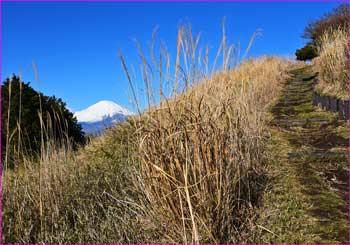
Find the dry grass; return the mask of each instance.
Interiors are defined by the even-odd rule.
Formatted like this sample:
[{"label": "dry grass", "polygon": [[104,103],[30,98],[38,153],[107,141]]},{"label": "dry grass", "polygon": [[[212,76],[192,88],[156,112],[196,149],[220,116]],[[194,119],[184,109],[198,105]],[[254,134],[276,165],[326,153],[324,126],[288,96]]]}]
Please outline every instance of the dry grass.
[{"label": "dry grass", "polygon": [[41,160],[29,160],[26,166],[3,172],[3,243],[10,243],[136,243],[146,240],[157,241],[157,231],[148,232],[153,226],[144,226],[145,221],[140,219],[144,214],[145,210],[138,206],[144,199],[135,189],[130,176],[134,175],[131,156],[133,143],[125,143],[132,131],[124,126],[106,133],[103,137],[92,140],[91,144],[77,154],[73,154],[69,149],[63,149],[52,151]]},{"label": "dry grass", "polygon": [[315,70],[319,72],[318,79],[319,77],[319,83],[316,88],[320,92],[325,94],[344,99],[348,99],[348,89],[349,91],[348,74],[347,72],[349,68],[348,59],[350,54],[348,41],[349,41],[348,31],[343,28],[340,28],[327,32],[321,37],[319,41],[318,46],[319,57],[315,58],[312,63],[315,68]]},{"label": "dry grass", "polygon": [[169,241],[186,243],[213,242],[219,243],[243,241],[247,222],[252,216],[253,205],[257,205],[263,174],[264,139],[268,136],[264,134],[267,109],[280,90],[283,73],[289,63],[276,57],[264,57],[257,60],[249,60],[233,71],[219,73],[209,80],[197,84],[172,100],[166,100],[158,107],[149,110],[137,122],[137,150],[140,161],[140,173],[144,192],[160,222],[166,226]]},{"label": "dry grass", "polygon": [[[265,57],[255,60],[248,60],[236,66],[240,61],[234,45],[228,46],[223,24],[223,40],[212,66],[208,62],[208,48],[202,56],[198,48],[199,36],[194,37],[190,28],[180,27],[177,43],[177,54],[175,58],[175,68],[171,74],[169,55],[164,46],[160,45],[160,55],[145,56],[140,46],[139,53],[142,63],[142,73],[145,84],[148,110],[94,140],[77,155],[72,154],[68,142],[65,149],[52,146],[43,152],[36,163],[32,158],[20,168],[4,171],[3,176],[3,242],[10,243],[135,243],[145,242],[210,243],[243,242],[254,216],[255,209],[263,183],[264,173],[265,141],[268,137],[265,132],[268,108],[280,91],[285,71],[291,62],[277,57]],[[127,73],[136,107],[141,111],[135,84],[121,54],[122,63]],[[170,84],[171,97],[167,97],[163,87]],[[221,69],[216,68],[218,58],[222,58]],[[256,35],[254,34],[245,55]],[[145,57],[152,57],[148,62]],[[159,89],[154,89],[156,83]]]}]

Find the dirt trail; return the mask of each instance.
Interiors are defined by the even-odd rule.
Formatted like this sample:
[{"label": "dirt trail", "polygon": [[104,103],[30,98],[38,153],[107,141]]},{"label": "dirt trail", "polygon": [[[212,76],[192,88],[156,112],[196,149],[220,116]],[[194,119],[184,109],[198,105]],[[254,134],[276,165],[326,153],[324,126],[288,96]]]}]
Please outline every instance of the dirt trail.
[{"label": "dirt trail", "polygon": [[348,178],[348,130],[346,121],[338,120],[337,114],[323,111],[317,107],[312,105],[312,95],[315,78],[309,66],[304,68],[290,71],[290,77],[286,82],[280,98],[272,108],[273,119],[271,125],[274,160],[269,167],[270,181],[265,194],[264,209],[258,222],[258,227],[264,227],[260,233],[259,242],[290,243],[348,243],[348,210],[349,202],[348,195],[349,191]]},{"label": "dirt trail", "polygon": [[290,71],[291,77],[286,83],[282,95],[279,100],[272,109],[273,116],[272,127],[278,130],[281,136],[288,141],[289,148],[287,154],[286,163],[298,174],[295,176],[301,187],[301,191],[306,198],[308,208],[304,211],[313,221],[309,228],[308,232],[312,232],[315,236],[315,242],[330,243],[346,243],[349,241],[348,234],[348,212],[349,200],[348,195],[349,191],[348,178],[347,149],[348,145],[347,126],[346,121],[337,120],[337,115],[323,111],[312,105],[312,94],[315,76],[311,72],[309,66],[301,69]]}]

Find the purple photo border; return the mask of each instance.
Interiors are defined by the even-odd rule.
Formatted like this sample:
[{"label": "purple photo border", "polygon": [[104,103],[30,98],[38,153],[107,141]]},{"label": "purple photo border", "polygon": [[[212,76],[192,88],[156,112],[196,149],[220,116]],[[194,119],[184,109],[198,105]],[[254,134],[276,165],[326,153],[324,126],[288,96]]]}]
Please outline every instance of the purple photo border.
[{"label": "purple photo border", "polygon": [[[0,77],[1,83],[3,78],[2,69],[2,3],[5,2],[136,2],[176,2],[199,2],[213,2],[211,3],[219,2],[223,3],[224,2],[340,2],[349,2],[349,0],[282,0],[230,0],[100,0],[102,1],[96,0],[0,0]],[[2,234],[3,221],[2,223],[2,199],[3,195],[2,190],[2,170],[3,172],[2,163],[2,158],[1,156],[0,163],[0,226],[0,244],[4,244],[2,242],[3,237]],[[348,206],[348,240],[350,243],[350,206]],[[347,64],[348,70],[347,76],[350,83],[350,55],[348,52],[348,62]],[[0,87],[0,115],[2,119],[2,108],[1,85]],[[350,147],[347,149],[348,155],[348,169],[350,169]],[[350,198],[350,174],[348,170],[348,188],[349,190],[348,195]],[[243,245],[269,245],[267,244],[262,244],[240,244]],[[0,120],[0,132],[2,132],[2,120]],[[2,143],[0,137],[0,151],[1,155],[2,155],[1,148]],[[88,244],[91,245],[112,245],[110,244]],[[348,135],[350,135],[350,125],[348,125]],[[349,86],[348,95],[350,99],[350,88]],[[66,244],[69,245],[85,245],[83,244]],[[350,36],[348,39],[348,44],[350,47]],[[348,142],[348,147],[350,144],[350,136]],[[349,115],[350,113],[350,106],[349,108]],[[29,245],[35,245],[33,244],[26,244]],[[57,245],[55,244],[48,244],[51,245]],[[202,244],[205,245],[210,245],[208,244]],[[349,17],[350,19],[350,12]]]},{"label": "purple photo border", "polygon": [[[2,143],[1,141],[2,137],[0,137],[0,153],[1,157],[0,162],[0,244],[2,244],[2,153],[1,149]],[[2,81],[2,2],[0,2],[0,81]],[[0,130],[2,136],[2,98],[1,85],[0,88],[0,113],[1,117],[0,124]]]},{"label": "purple photo border", "polygon": [[[0,118],[1,116],[0,125],[0,131],[2,135],[2,89],[1,91],[2,83],[2,78],[3,80],[2,73],[2,0],[0,0],[0,79],[1,83],[0,90]],[[0,156],[1,154],[0,163],[0,244],[4,244],[2,242],[2,228],[3,224],[2,219],[2,204],[3,196],[2,189],[3,191],[2,184],[2,180],[3,172],[2,174],[3,169],[2,168],[3,164],[2,159],[2,137],[0,137]]]},{"label": "purple photo border", "polygon": [[[348,163],[348,198],[350,198],[350,157],[350,147],[349,149],[350,143],[350,120],[348,125],[347,123],[348,129],[348,155],[347,159]],[[350,55],[348,51],[347,58],[347,70],[348,84],[350,81]],[[350,242],[350,207],[348,204],[348,242]],[[350,103],[349,99],[350,97],[350,87],[349,85],[348,94],[348,103]],[[348,47],[350,47],[350,37],[349,35],[348,37]],[[348,115],[350,115],[350,106],[348,106]],[[349,20],[350,18],[350,12],[348,12]],[[345,1],[348,2],[349,4],[349,1]],[[348,31],[348,36],[349,34],[349,32]]]},{"label": "purple photo border", "polygon": [[138,3],[145,2],[165,2],[163,3],[170,2],[199,2],[197,3],[204,2],[220,3],[231,2],[326,2],[340,3],[343,2],[350,2],[347,0],[100,0],[102,1],[96,0],[0,0],[0,2],[140,2]]}]

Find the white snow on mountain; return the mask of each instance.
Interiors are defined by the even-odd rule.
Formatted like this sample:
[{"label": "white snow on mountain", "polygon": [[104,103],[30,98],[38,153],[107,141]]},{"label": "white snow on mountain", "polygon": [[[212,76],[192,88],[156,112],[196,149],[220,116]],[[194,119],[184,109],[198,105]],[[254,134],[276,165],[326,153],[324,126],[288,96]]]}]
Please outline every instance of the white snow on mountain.
[{"label": "white snow on mountain", "polygon": [[102,121],[107,118],[111,118],[116,115],[119,114],[123,114],[121,115],[128,116],[132,115],[134,114],[127,109],[111,101],[103,100],[81,111],[79,111],[74,114],[79,122],[83,122],[92,123]]}]

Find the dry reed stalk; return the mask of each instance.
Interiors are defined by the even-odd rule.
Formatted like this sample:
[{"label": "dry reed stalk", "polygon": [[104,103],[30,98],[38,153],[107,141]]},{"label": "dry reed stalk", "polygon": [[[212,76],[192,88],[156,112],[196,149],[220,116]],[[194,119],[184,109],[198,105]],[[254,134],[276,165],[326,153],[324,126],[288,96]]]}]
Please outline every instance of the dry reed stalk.
[{"label": "dry reed stalk", "polygon": [[8,166],[8,154],[10,147],[10,142],[9,123],[10,119],[11,103],[12,86],[12,78],[9,83],[9,99],[8,104],[7,119],[7,123],[6,128],[7,126],[6,143],[6,148],[5,159],[4,170],[6,170]]},{"label": "dry reed stalk", "polygon": [[[39,109],[40,107],[38,114],[40,120],[41,144],[40,156],[39,173],[39,206],[40,224],[40,228],[41,234],[44,234],[43,210],[42,191],[42,171],[44,156],[45,145],[44,140],[44,125],[42,115],[42,104],[40,90],[39,91]],[[38,83],[40,88],[40,83],[38,73],[35,62],[32,63],[35,78]]]}]

